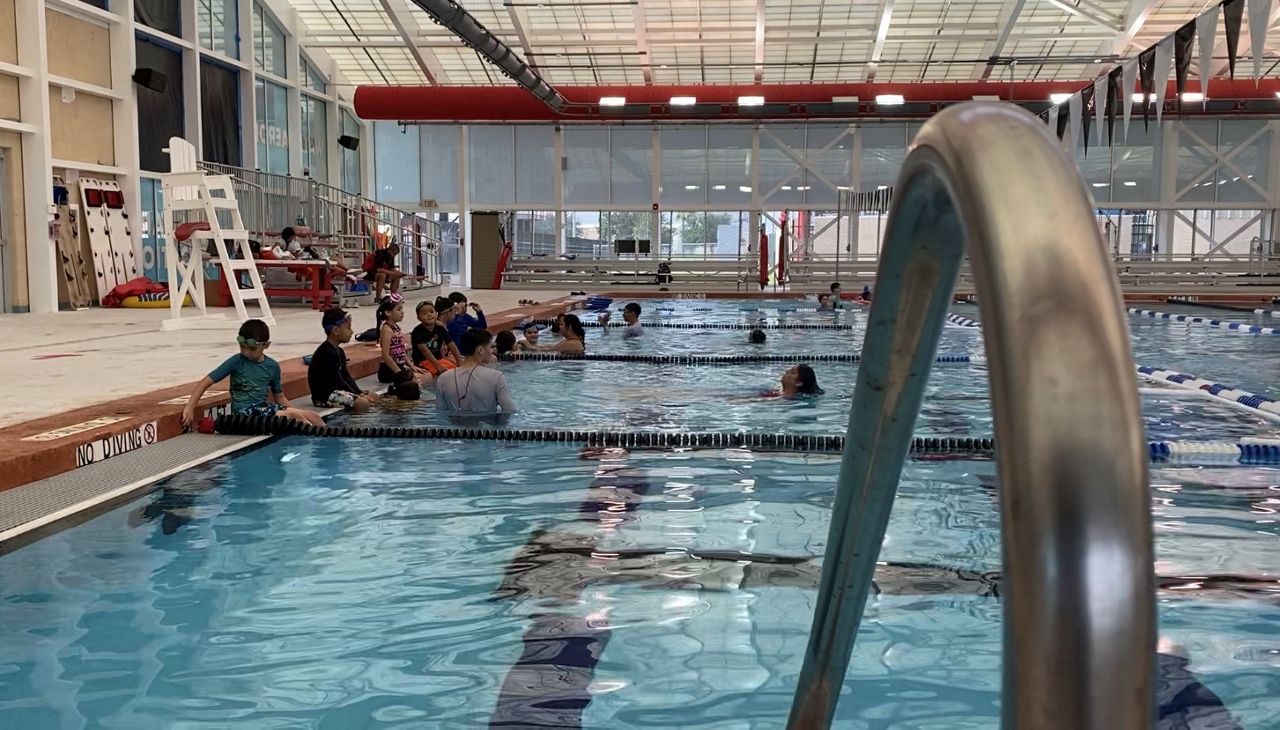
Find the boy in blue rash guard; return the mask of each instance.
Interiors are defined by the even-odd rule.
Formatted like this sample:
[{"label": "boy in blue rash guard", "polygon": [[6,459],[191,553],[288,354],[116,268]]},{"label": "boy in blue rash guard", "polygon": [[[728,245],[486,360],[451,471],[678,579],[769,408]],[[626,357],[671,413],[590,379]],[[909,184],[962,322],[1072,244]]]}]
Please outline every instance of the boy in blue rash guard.
[{"label": "boy in blue rash guard", "polygon": [[462,337],[468,329],[474,328],[479,329],[487,329],[487,322],[484,314],[479,304],[469,304],[470,308],[475,311],[476,316],[472,316],[466,312],[468,305],[468,298],[460,292],[452,292],[448,298],[454,305],[454,311],[453,318],[446,325],[448,331],[455,344],[460,346]]}]

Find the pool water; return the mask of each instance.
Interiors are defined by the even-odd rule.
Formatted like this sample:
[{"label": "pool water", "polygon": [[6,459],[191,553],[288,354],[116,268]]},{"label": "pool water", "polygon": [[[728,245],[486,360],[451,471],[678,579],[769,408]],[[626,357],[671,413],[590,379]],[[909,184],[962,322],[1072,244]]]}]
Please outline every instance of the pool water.
[{"label": "pool water", "polygon": [[[809,630],[838,468],[836,456],[718,452],[598,454],[564,446],[451,441],[325,440],[288,437],[170,478],[153,494],[0,557],[0,728],[338,728],[397,727],[777,728],[785,724]],[[998,728],[1001,638],[999,510],[994,462],[976,459],[908,461],[835,724],[842,728]],[[1173,465],[1151,470],[1161,635],[1189,657],[1189,667],[1246,728],[1280,727],[1280,586],[1275,568],[1280,470],[1265,467]],[[843,433],[856,364],[816,365],[827,395],[801,403],[753,400],[785,367],[522,362],[501,364],[522,408],[512,427]],[[1144,396],[1144,416],[1152,437],[1212,439],[1275,434],[1273,425],[1217,403],[1153,392]],[[991,435],[985,367],[937,366],[917,432]],[[1197,360],[1186,328],[1135,330],[1135,340],[1170,368],[1218,364],[1199,374],[1263,391],[1265,373],[1249,372],[1245,335],[1213,330],[1212,346],[1241,347],[1238,359]],[[591,351],[749,353],[744,334],[653,329],[635,342],[589,330]],[[729,322],[755,316],[735,302],[671,302],[646,317]],[[859,349],[862,332],[778,332],[769,339],[822,353]],[[430,402],[349,420],[439,424]],[[948,329],[938,352],[981,351],[980,335]],[[1268,362],[1270,342],[1255,336],[1256,362]],[[820,313],[775,312],[791,321],[816,321]]]}]

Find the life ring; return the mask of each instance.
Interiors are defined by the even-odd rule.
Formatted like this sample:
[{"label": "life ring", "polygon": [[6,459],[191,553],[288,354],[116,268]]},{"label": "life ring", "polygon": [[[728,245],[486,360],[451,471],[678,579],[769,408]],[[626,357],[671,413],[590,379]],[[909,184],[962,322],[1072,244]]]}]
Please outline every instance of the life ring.
[{"label": "life ring", "polygon": [[[166,291],[161,293],[145,294],[127,297],[121,300],[120,307],[125,308],[162,309],[170,307],[170,295]],[[184,298],[183,306],[191,306],[193,302],[189,294]]]}]

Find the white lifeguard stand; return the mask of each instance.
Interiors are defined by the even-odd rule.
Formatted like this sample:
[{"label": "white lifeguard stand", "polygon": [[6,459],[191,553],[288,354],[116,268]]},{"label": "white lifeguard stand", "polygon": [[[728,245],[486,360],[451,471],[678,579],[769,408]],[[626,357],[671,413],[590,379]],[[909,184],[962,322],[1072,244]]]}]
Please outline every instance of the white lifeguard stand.
[{"label": "white lifeguard stand", "polygon": [[[206,241],[213,241],[240,322],[250,319],[245,302],[254,300],[260,309],[258,317],[270,325],[275,324],[239,209],[231,176],[206,173],[199,169],[194,146],[182,138],[172,137],[169,142],[170,172],[162,175],[164,205],[162,225],[165,237],[171,317],[162,322],[161,329],[166,331],[188,327],[204,322],[227,320],[222,313],[208,313],[204,298],[204,253]],[[200,315],[182,317],[182,304],[189,293]],[[175,212],[188,212],[192,214],[185,222],[175,225]],[[189,243],[186,260],[181,257],[180,243]],[[249,286],[241,289],[241,273],[248,274]],[[234,258],[227,245],[228,240],[240,255]]]}]

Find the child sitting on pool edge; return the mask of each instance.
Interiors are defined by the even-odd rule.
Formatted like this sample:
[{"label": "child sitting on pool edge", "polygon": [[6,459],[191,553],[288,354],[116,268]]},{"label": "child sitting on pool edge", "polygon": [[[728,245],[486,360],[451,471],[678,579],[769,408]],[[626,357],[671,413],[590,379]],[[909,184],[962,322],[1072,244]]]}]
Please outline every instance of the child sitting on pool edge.
[{"label": "child sitting on pool edge", "polygon": [[190,395],[182,415],[183,425],[189,426],[193,423],[196,410],[204,394],[211,386],[225,378],[230,378],[231,414],[236,415],[250,415],[264,417],[279,416],[322,427],[326,424],[316,412],[291,407],[283,394],[280,368],[277,362],[264,354],[270,343],[270,331],[266,322],[252,318],[242,324],[237,335],[240,352],[227,359],[198,383]]},{"label": "child sitting on pool edge", "polygon": [[352,317],[340,308],[326,310],[322,316],[322,326],[327,339],[316,349],[308,366],[308,379],[313,404],[322,407],[339,407],[356,412],[368,410],[375,402],[376,396],[366,391],[362,391],[348,370],[346,355],[341,346],[352,339]]}]

